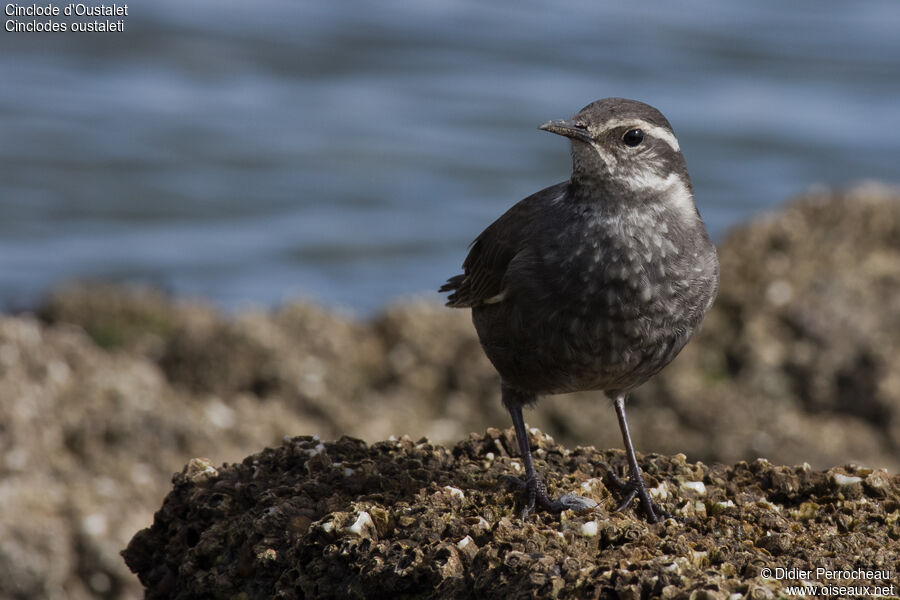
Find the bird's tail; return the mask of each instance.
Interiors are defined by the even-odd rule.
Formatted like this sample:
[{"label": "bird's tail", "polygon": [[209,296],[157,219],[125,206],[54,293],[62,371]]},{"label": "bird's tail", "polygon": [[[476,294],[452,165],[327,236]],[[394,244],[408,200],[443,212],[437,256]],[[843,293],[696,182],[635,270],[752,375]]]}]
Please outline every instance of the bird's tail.
[{"label": "bird's tail", "polygon": [[446,283],[439,288],[439,292],[451,292],[457,290],[462,283],[465,278],[465,275],[461,274],[452,277],[448,279]]},{"label": "bird's tail", "polygon": [[446,305],[452,307],[460,307],[458,303],[457,293],[465,278],[465,274],[461,274],[449,278],[446,283],[439,288],[439,292],[454,292],[448,298]]}]

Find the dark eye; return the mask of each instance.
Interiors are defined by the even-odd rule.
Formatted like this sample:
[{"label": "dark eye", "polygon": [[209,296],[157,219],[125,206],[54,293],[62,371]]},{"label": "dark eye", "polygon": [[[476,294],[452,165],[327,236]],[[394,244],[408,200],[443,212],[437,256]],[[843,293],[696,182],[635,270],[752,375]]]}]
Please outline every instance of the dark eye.
[{"label": "dark eye", "polygon": [[624,134],[623,139],[624,143],[629,146],[632,147],[636,146],[642,142],[644,138],[644,132],[640,129],[631,129]]}]

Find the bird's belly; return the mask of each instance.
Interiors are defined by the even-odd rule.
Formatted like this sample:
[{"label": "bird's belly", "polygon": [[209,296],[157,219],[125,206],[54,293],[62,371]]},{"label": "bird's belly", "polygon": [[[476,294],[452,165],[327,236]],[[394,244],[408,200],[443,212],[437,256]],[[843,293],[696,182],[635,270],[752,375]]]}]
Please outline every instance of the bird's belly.
[{"label": "bird's belly", "polygon": [[[486,354],[506,382],[523,390],[544,394],[552,394],[586,390],[627,391],[640,385],[670,362],[688,340],[694,326],[679,322],[678,316],[659,312],[630,309],[614,310],[601,300],[596,299],[587,306],[580,304],[558,304],[552,312],[539,314],[525,306],[510,305],[478,308],[473,313],[473,319]],[[628,304],[628,295],[619,295],[623,307]]]},{"label": "bird's belly", "polygon": [[473,320],[486,353],[506,382],[527,391],[548,394],[598,389],[612,393],[633,390],[658,372],[678,354],[700,323],[717,288],[714,273],[703,273],[695,267],[702,264],[702,257],[686,261],[682,258],[651,256],[645,261],[628,255],[601,264],[586,255],[581,261],[566,260],[554,270],[536,271],[528,281],[539,281],[540,285],[524,286],[512,291],[507,301],[473,309]]}]

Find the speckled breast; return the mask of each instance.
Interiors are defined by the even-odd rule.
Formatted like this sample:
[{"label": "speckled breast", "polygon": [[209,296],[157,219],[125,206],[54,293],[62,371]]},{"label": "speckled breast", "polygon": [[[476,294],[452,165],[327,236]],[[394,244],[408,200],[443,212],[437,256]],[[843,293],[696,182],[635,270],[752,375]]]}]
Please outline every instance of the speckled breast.
[{"label": "speckled breast", "polygon": [[507,383],[525,390],[549,394],[601,388],[611,395],[626,392],[640,385],[670,362],[688,341],[711,304],[717,288],[718,268],[714,250],[698,217],[694,223],[673,222],[664,213],[651,213],[640,216],[582,219],[559,232],[550,231],[537,239],[533,259],[511,284],[509,302],[473,309],[473,319],[487,355]]}]

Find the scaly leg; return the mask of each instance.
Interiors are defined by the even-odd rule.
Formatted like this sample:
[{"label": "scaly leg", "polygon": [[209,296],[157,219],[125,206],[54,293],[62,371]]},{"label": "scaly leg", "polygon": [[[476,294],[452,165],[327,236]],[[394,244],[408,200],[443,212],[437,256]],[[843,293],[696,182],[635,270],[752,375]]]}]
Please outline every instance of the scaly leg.
[{"label": "scaly leg", "polygon": [[515,488],[526,491],[528,501],[522,512],[522,519],[527,518],[537,504],[554,513],[558,513],[569,508],[579,512],[596,506],[596,501],[573,494],[566,494],[555,500],[549,497],[545,483],[537,474],[534,468],[529,440],[524,421],[522,410],[523,405],[533,403],[536,399],[535,395],[522,392],[503,384],[502,389],[502,397],[504,405],[510,413],[516,433],[517,441],[525,470],[525,480],[509,475],[504,477],[508,489]]},{"label": "scaly leg", "polygon": [[625,414],[624,402],[625,398],[620,395],[615,398],[614,404],[630,468],[630,473],[627,481],[623,481],[607,465],[603,465],[606,470],[610,483],[623,498],[621,503],[616,510],[621,511],[628,507],[637,496],[648,522],[655,523],[672,515],[662,509],[651,500],[646,486],[641,475],[631,438]]}]

